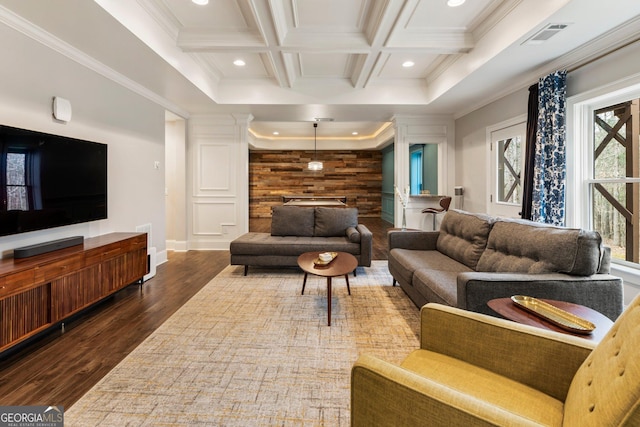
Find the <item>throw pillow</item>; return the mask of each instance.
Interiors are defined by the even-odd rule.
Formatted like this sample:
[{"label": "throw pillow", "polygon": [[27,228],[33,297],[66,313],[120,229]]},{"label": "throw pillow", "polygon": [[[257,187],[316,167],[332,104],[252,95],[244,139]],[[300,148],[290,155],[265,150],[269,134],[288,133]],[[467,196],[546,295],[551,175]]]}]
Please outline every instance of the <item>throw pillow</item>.
[{"label": "throw pillow", "polygon": [[314,208],[308,208],[292,206],[276,206],[272,208],[271,236],[289,236],[312,237],[314,230]]},{"label": "throw pillow", "polygon": [[348,227],[357,227],[357,218],[358,212],[357,208],[333,208],[315,207],[315,227],[314,236],[323,237],[337,237],[344,236]]}]

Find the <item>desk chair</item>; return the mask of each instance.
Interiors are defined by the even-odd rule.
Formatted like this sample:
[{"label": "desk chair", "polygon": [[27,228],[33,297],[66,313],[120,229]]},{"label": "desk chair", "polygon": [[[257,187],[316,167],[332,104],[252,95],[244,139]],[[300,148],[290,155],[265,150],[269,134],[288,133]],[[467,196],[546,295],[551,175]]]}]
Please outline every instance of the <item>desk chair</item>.
[{"label": "desk chair", "polygon": [[439,202],[440,208],[426,208],[422,210],[422,213],[433,214],[433,231],[435,231],[436,221],[436,214],[446,212],[449,208],[453,197],[448,196],[440,199]]}]

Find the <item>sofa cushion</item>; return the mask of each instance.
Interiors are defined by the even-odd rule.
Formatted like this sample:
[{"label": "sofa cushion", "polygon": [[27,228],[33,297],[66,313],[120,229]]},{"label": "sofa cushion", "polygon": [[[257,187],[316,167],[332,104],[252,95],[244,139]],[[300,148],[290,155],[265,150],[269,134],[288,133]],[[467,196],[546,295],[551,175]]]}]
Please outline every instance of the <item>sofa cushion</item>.
[{"label": "sofa cushion", "polygon": [[346,236],[338,237],[328,237],[324,238],[316,237],[290,236],[273,236],[267,233],[249,232],[232,241],[230,247],[231,254],[238,255],[267,256],[298,256],[305,252],[318,251],[337,251],[346,252],[356,255],[360,255],[360,244],[349,242]]},{"label": "sofa cushion", "polygon": [[358,213],[357,208],[335,208],[315,207],[315,225],[314,236],[323,237],[336,237],[345,236],[346,230],[350,227],[357,227]]},{"label": "sofa cushion", "polygon": [[484,214],[474,214],[458,210],[449,210],[445,215],[442,221],[436,247],[438,251],[463,264],[474,270],[486,246],[488,238],[494,219]]},{"label": "sofa cushion", "polygon": [[[457,305],[457,277],[460,272],[454,271],[435,270],[422,268],[415,271],[412,280],[412,286],[425,297],[428,302],[433,302],[453,306]],[[468,267],[461,266],[466,269]]]},{"label": "sofa cushion", "polygon": [[578,229],[559,227],[522,220],[499,219],[494,223],[490,234],[486,249],[477,265],[477,271],[490,272],[509,272],[538,274],[555,272],[586,276],[599,272],[603,251],[601,237],[597,232]]},{"label": "sofa cushion", "polygon": [[294,236],[309,237],[313,236],[314,230],[314,208],[308,208],[293,206],[274,206],[272,210],[271,231],[271,236]]},{"label": "sofa cushion", "polygon": [[398,281],[410,284],[413,284],[413,275],[419,270],[434,270],[452,272],[456,274],[460,272],[467,272],[472,270],[464,265],[435,250],[414,250],[395,248],[389,251],[388,262],[390,269]]}]

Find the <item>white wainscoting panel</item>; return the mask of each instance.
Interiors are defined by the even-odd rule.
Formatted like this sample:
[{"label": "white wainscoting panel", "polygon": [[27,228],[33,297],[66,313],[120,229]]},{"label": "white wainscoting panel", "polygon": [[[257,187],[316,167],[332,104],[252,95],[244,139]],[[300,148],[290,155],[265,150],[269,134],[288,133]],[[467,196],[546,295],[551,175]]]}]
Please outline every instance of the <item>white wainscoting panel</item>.
[{"label": "white wainscoting panel", "polygon": [[188,250],[228,250],[231,241],[248,230],[248,128],[253,116],[245,114],[211,114],[213,115],[192,116],[189,121],[188,156],[188,174],[190,178],[187,184],[188,199],[189,235]]},{"label": "white wainscoting panel", "polygon": [[220,236],[228,233],[227,227],[232,227],[236,226],[237,211],[235,201],[196,201],[193,205],[193,222],[194,226],[193,235]]},{"label": "white wainscoting panel", "polygon": [[230,166],[234,165],[235,161],[232,157],[232,151],[229,144],[201,143],[198,147],[196,179],[196,195],[203,195],[210,194],[210,192],[231,191],[231,173]]}]

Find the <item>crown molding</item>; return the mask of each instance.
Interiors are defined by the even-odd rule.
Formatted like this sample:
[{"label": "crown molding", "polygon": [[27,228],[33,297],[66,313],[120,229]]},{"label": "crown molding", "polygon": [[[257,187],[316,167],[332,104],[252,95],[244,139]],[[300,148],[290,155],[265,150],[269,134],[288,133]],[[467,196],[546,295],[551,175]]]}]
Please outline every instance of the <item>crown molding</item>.
[{"label": "crown molding", "polygon": [[157,2],[153,0],[137,0],[137,2],[141,7],[170,37],[175,40],[178,38],[179,32],[182,25],[169,9],[164,2]]},{"label": "crown molding", "polygon": [[626,46],[640,42],[640,16],[617,27],[564,55],[528,73],[521,75],[518,81],[509,86],[505,86],[503,90],[495,92],[492,96],[483,99],[481,103],[471,104],[454,115],[456,119],[498,100],[516,91],[525,89],[537,81],[540,77],[561,69],[566,69],[570,72],[601,59],[614,52]]},{"label": "crown molding", "polygon": [[109,67],[83,52],[23,18],[5,7],[0,5],[0,22],[28,37],[55,51],[73,61],[120,85],[145,98],[184,118],[189,118],[189,112],[182,108]]}]

